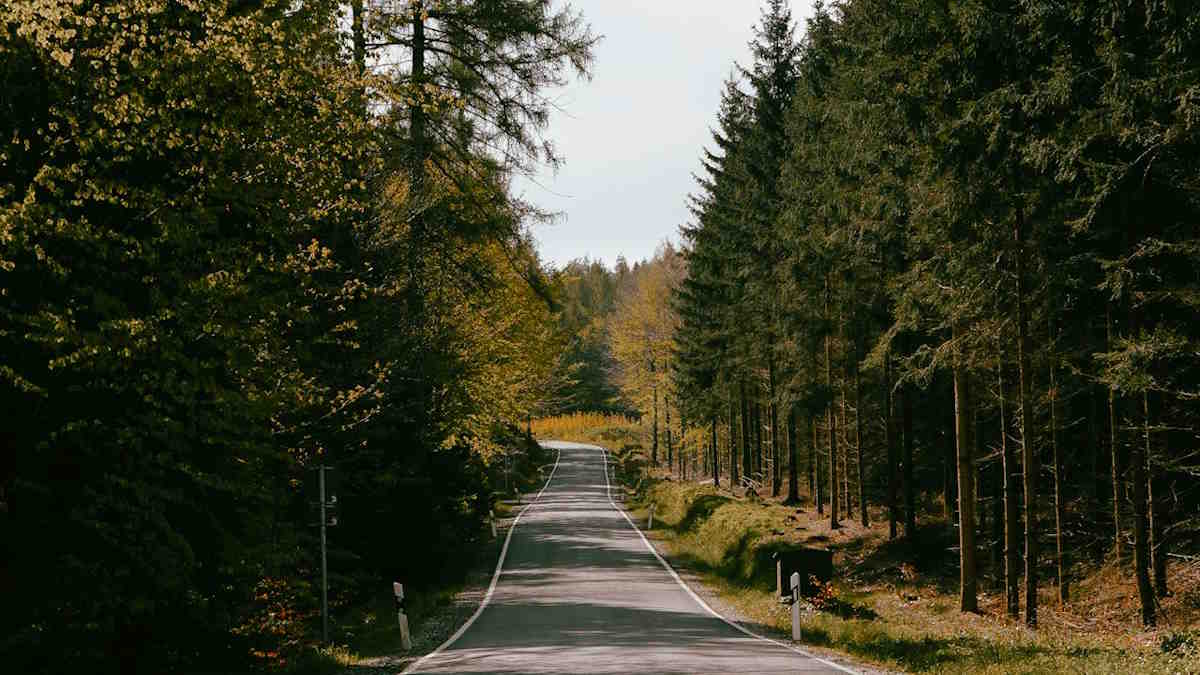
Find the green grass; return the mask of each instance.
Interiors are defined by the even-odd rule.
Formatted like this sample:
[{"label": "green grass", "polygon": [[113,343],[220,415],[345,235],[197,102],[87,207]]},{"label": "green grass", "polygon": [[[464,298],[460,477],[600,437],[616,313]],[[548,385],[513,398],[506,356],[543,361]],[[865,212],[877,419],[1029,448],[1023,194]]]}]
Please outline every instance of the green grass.
[{"label": "green grass", "polygon": [[[673,564],[689,570],[751,623],[790,635],[790,614],[775,598],[773,550],[798,544],[828,547],[835,551],[835,600],[824,610],[809,610],[804,616],[803,643],[840,652],[888,669],[924,673],[1200,673],[1200,638],[1195,626],[1176,626],[1157,632],[1140,631],[1132,621],[1127,630],[1091,630],[1071,624],[1077,615],[1051,607],[1049,595],[1043,601],[1043,627],[1033,631],[1002,616],[999,597],[982,595],[983,614],[965,614],[958,612],[956,559],[946,559],[948,528],[943,524],[930,524],[915,548],[887,541],[885,530],[849,524],[834,532],[822,518],[771,502],[750,502],[705,486],[645,478],[629,505],[643,523],[650,502],[655,504],[655,528],[650,535],[661,544]],[[629,452],[617,454],[626,486],[636,483],[637,460]]]}]

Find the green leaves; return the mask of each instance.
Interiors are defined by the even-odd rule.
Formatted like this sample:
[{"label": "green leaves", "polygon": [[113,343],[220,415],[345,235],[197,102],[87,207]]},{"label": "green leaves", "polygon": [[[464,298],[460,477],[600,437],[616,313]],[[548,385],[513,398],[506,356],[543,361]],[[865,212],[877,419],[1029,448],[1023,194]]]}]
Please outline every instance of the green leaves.
[{"label": "green leaves", "polygon": [[[344,540],[334,542],[368,575],[403,572],[415,581],[443,570],[455,547],[470,541],[489,491],[486,459],[514,440],[508,429],[538,404],[561,342],[550,326],[541,262],[521,231],[529,209],[507,195],[508,171],[483,149],[483,135],[453,149],[460,136],[434,140],[440,165],[418,192],[393,158],[399,133],[385,108],[362,110],[364,79],[343,52],[338,2],[154,2],[90,3],[20,0],[0,8],[0,124],[11,133],[0,140],[0,423],[4,553],[21,588],[4,589],[14,608],[3,627],[19,646],[48,631],[56,638],[5,658],[27,673],[101,661],[131,642],[143,645],[140,662],[153,671],[195,667],[241,670],[248,644],[230,640],[229,627],[249,623],[248,590],[269,579],[294,588],[313,554],[300,478],[314,460],[340,462],[347,477]],[[569,38],[554,55],[534,49],[520,96],[532,97],[558,73],[563,58],[586,66],[589,39],[583,27],[540,3],[519,3],[521,20],[456,2],[457,26],[511,32],[496,49]],[[407,533],[376,527],[379,521],[436,524],[428,557],[394,569]],[[442,238],[408,268],[414,213],[428,218]],[[397,498],[399,481],[433,470],[439,481],[422,499]],[[507,130],[519,141],[536,132],[537,115],[511,120]],[[506,86],[489,66],[472,87]],[[261,652],[278,649],[242,632]],[[232,648],[233,666],[213,665]],[[454,106],[430,111],[452,119]]]}]

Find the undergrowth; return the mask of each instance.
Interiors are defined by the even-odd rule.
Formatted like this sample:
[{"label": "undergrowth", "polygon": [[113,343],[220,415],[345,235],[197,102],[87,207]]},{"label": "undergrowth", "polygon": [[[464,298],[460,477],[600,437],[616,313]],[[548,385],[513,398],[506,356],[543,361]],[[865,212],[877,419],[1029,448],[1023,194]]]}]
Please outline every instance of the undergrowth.
[{"label": "undergrowth", "polygon": [[[642,465],[636,451],[615,452],[627,490],[640,483],[628,506],[643,522],[650,503],[655,505],[655,528],[649,533],[667,553],[671,563],[694,573],[748,622],[790,635],[790,614],[775,596],[774,551],[798,545],[828,548],[834,552],[835,579],[819,609],[810,605],[804,616],[803,643],[837,650],[889,669],[926,673],[1200,673],[1200,623],[1180,599],[1167,615],[1170,624],[1149,632],[1138,627],[1133,582],[1110,567],[1095,568],[1076,583],[1076,601],[1064,607],[1056,605],[1050,585],[1043,587],[1041,627],[1034,631],[1004,616],[1003,591],[981,578],[980,614],[959,613],[954,531],[942,520],[923,521],[915,542],[888,541],[886,523],[866,528],[847,520],[840,529],[830,530],[827,517],[770,501],[749,501],[706,485],[683,483],[639,470]],[[1200,590],[1200,572],[1179,565],[1172,580],[1177,597],[1191,598]]]}]

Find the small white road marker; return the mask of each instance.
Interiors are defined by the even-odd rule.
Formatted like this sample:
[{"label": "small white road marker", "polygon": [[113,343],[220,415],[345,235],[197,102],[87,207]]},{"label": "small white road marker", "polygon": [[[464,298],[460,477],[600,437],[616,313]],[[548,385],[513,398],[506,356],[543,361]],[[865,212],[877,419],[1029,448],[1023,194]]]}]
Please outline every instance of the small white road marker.
[{"label": "small white road marker", "polygon": [[800,602],[800,577],[799,573],[793,572],[790,579],[791,597],[791,609],[792,639],[795,641],[801,641]]},{"label": "small white road marker", "polygon": [[401,639],[401,646],[403,650],[408,651],[412,649],[412,645],[408,619],[404,610],[404,591],[403,584],[394,581],[393,588],[397,608]]}]

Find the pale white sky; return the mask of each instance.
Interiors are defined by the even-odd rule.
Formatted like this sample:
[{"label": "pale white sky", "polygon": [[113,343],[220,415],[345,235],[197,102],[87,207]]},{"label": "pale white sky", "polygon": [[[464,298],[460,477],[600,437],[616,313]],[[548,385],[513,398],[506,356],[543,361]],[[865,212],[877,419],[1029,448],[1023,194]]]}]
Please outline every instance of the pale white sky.
[{"label": "pale white sky", "polygon": [[[612,265],[620,253],[631,262],[652,256],[655,248],[667,238],[678,241],[678,227],[689,220],[685,197],[695,189],[692,173],[698,171],[701,149],[710,144],[710,127],[714,122],[724,79],[731,73],[734,60],[748,66],[748,43],[760,14],[761,0],[571,0],[572,7],[583,12],[595,33],[605,36],[595,52],[594,80],[573,83],[553,97],[564,110],[554,115],[548,134],[567,161],[557,174],[544,170],[535,182],[519,179],[515,190],[535,205],[564,214],[557,223],[533,227],[544,259],[557,266],[585,255]],[[792,0],[793,17],[798,24],[797,37],[802,33],[803,19],[811,13],[811,0]]]}]

